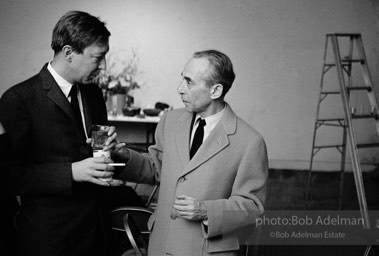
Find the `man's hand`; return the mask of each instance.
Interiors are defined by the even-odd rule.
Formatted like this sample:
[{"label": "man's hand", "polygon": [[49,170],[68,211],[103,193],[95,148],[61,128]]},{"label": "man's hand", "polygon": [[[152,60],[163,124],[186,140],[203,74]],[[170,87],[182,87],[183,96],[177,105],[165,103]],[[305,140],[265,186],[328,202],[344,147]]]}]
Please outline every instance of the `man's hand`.
[{"label": "man's hand", "polygon": [[191,197],[183,195],[179,196],[178,196],[174,203],[174,207],[178,214],[178,216],[188,220],[197,221],[201,221],[206,220],[208,219],[207,215],[207,211],[204,202],[201,201]]},{"label": "man's hand", "polygon": [[109,183],[98,179],[101,178],[111,178],[113,174],[114,167],[107,164],[113,162],[111,159],[103,157],[95,157],[91,158],[88,158],[81,161],[72,163],[72,176],[74,181],[79,182],[88,182],[104,186],[109,186]]},{"label": "man's hand", "polygon": [[115,131],[116,130],[114,126],[110,126],[110,128],[108,132],[108,138],[106,142],[105,143],[104,150],[116,150],[116,151],[125,146],[125,143],[120,143],[116,140],[117,134]]},{"label": "man's hand", "polygon": [[120,143],[116,145],[114,150],[111,151],[111,158],[116,162],[128,163],[130,159],[130,153],[129,149],[125,147],[125,143]]},{"label": "man's hand", "polygon": [[[107,134],[108,136],[103,149],[106,151],[109,150],[118,150],[125,146],[125,143],[119,143],[116,138],[117,137],[117,133],[114,131],[116,130],[114,126],[110,126]],[[91,144],[92,142],[92,138],[88,138],[86,141],[87,144]]]}]

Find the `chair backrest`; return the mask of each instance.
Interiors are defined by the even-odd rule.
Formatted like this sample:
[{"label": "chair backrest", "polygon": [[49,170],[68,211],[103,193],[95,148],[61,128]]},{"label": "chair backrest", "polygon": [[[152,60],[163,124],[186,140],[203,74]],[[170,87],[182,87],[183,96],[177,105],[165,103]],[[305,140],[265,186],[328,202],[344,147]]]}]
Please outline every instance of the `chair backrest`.
[{"label": "chair backrest", "polygon": [[143,198],[143,201],[145,201],[145,206],[146,208],[155,209],[156,207],[156,201],[159,191],[159,184],[153,185],[146,184],[136,183],[134,187],[134,191]]},{"label": "chair backrest", "polygon": [[124,215],[123,219],[125,231],[130,242],[137,256],[146,256],[147,254],[147,245],[143,237],[141,232],[138,227],[132,216],[127,213],[127,214]]},{"label": "chair backrest", "polygon": [[155,185],[153,188],[153,189],[146,203],[146,207],[149,208],[154,208],[152,204],[152,201],[154,197],[158,190],[159,186],[160,185]]},{"label": "chair backrest", "polygon": [[148,230],[147,223],[153,211],[149,209],[145,208],[137,207],[120,207],[111,211],[111,221],[112,229],[117,231],[124,232],[127,236],[128,239],[134,250],[137,255],[146,255],[149,238],[150,231]]}]

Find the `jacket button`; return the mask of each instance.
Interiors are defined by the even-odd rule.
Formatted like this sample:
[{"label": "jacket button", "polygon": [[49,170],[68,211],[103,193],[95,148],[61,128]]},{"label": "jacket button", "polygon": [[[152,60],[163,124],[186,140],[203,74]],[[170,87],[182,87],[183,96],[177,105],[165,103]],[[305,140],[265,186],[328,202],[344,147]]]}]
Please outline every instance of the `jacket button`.
[{"label": "jacket button", "polygon": [[185,180],[184,176],[183,178],[182,176],[179,180],[179,182],[183,183]]},{"label": "jacket button", "polygon": [[175,210],[172,210],[171,215],[171,219],[174,220],[178,217]]}]

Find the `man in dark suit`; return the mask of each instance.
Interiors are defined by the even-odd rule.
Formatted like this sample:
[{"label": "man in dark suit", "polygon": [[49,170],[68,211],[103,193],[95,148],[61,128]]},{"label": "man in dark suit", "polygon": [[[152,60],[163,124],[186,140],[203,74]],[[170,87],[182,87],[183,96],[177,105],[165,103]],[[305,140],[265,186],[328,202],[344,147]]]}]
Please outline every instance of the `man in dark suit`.
[{"label": "man in dark suit", "polygon": [[[110,33],[99,19],[84,12],[72,11],[65,14],[54,27],[51,46],[54,51],[54,59],[45,65],[38,74],[23,82],[12,87],[5,92],[0,100],[0,121],[7,132],[10,148],[10,159],[14,159],[9,168],[2,171],[13,194],[21,196],[21,208],[17,220],[20,255],[71,255],[107,255],[107,245],[106,226],[101,199],[103,186],[110,185],[98,178],[111,178],[114,167],[107,164],[112,160],[102,157],[94,158],[88,140],[91,124],[107,124],[107,112],[101,90],[90,82],[106,66],[105,56],[109,49],[109,39]],[[116,135],[112,127],[107,143],[110,147]]]}]

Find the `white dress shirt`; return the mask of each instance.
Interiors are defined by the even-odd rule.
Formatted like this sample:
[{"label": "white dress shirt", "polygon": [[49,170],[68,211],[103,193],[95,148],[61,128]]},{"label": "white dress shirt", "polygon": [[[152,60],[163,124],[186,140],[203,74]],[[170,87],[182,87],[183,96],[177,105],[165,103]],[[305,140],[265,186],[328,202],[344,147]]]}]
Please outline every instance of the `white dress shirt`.
[{"label": "white dress shirt", "polygon": [[191,141],[190,148],[191,148],[194,135],[199,123],[198,119],[201,118],[205,120],[206,124],[204,127],[204,131],[203,142],[204,142],[214,128],[221,119],[224,113],[225,107],[221,110],[221,111],[211,116],[204,118],[197,114],[195,118],[195,122],[192,129],[191,136]]}]

